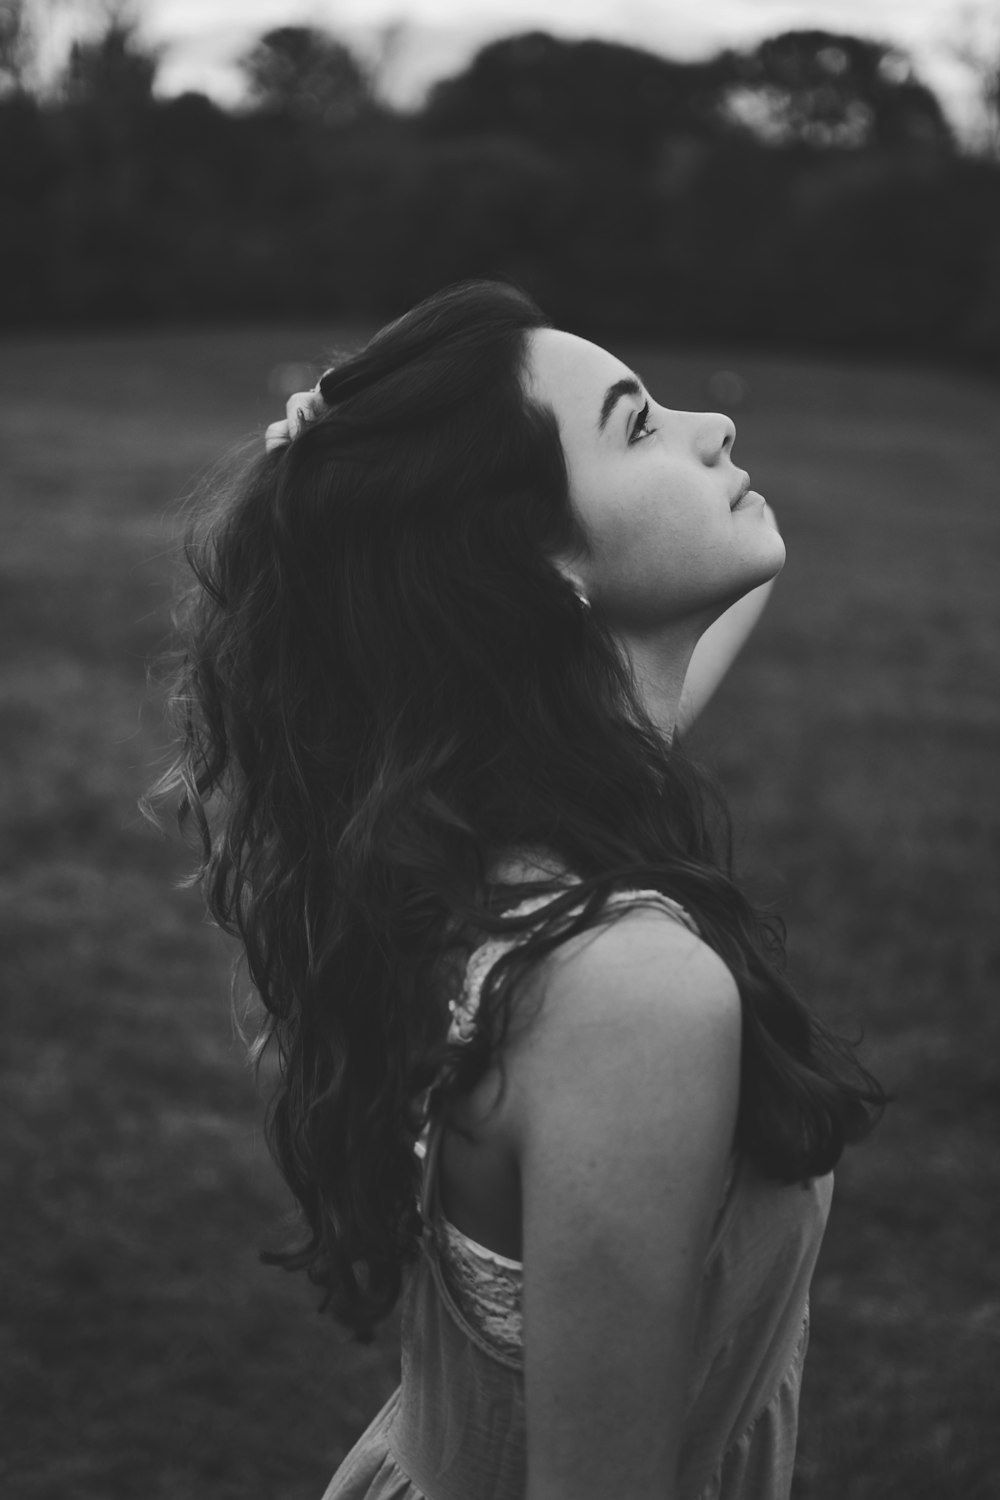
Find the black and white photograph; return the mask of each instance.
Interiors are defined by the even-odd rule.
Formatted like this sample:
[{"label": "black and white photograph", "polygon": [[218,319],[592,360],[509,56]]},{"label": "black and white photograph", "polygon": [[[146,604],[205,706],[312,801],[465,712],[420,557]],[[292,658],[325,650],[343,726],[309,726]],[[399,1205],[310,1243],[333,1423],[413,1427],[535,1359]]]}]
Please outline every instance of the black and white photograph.
[{"label": "black and white photograph", "polygon": [[0,0],[0,993],[2,997],[1,1500],[1000,1500],[1000,3],[980,0]]}]

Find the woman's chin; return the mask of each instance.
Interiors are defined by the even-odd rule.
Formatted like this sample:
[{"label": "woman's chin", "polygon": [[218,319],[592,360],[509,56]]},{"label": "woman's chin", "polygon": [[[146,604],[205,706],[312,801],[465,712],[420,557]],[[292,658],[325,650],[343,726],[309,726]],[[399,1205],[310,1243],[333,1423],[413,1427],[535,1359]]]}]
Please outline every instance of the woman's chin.
[{"label": "woman's chin", "polygon": [[781,570],[786,560],[786,550],[784,541],[777,528],[770,510],[765,506],[764,513],[761,518],[762,532],[757,549],[762,576],[758,581],[762,583],[774,578]]}]

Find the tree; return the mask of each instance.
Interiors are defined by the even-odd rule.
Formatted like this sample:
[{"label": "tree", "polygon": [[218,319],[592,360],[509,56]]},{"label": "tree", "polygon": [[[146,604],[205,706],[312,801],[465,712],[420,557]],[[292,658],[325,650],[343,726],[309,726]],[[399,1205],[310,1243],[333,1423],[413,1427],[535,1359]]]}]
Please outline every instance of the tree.
[{"label": "tree", "polygon": [[73,42],[61,84],[61,91],[68,103],[93,105],[109,113],[130,113],[146,107],[151,103],[159,58],[140,44],[135,22],[125,9],[111,9],[105,29],[94,38]]},{"label": "tree", "polygon": [[801,144],[821,148],[913,147],[951,149],[954,138],[936,97],[915,75],[907,56],[899,49],[875,41],[821,31],[792,31],[764,41],[749,54],[725,53],[720,61],[722,72],[729,71],[730,81],[726,95],[726,111],[766,142],[781,145]]},{"label": "tree", "polygon": [[716,131],[706,69],[700,65],[674,62],[636,48],[594,40],[566,41],[540,31],[502,39],[481,49],[464,72],[434,87],[421,117],[426,131],[439,136],[509,134],[560,153],[606,155],[644,165],[655,159],[662,136],[672,133],[703,135]]},{"label": "tree", "polygon": [[0,94],[12,93],[18,95],[27,92],[27,79],[34,61],[36,48],[36,38],[28,14],[27,0],[0,0]]},{"label": "tree", "polygon": [[252,106],[258,110],[329,128],[347,126],[370,112],[373,106],[372,83],[365,68],[346,45],[324,31],[309,27],[287,26],[268,31],[241,60]]},{"label": "tree", "polygon": [[972,147],[987,159],[1000,160],[1000,15],[995,16],[992,26],[982,14],[968,11],[964,19],[964,37],[954,49],[954,56],[971,72],[979,114]]}]

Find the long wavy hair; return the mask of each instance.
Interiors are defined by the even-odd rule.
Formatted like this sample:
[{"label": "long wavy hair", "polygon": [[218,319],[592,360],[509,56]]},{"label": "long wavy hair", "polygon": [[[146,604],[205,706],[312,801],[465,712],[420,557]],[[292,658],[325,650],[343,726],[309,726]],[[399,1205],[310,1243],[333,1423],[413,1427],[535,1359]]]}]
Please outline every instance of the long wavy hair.
[{"label": "long wavy hair", "polygon": [[[474,281],[431,296],[321,378],[326,412],[287,446],[259,456],[211,493],[186,547],[194,581],[178,611],[179,644],[170,699],[179,737],[175,759],[150,796],[175,800],[181,825],[195,830],[202,887],[213,918],[240,939],[264,1016],[254,1055],[276,1052],[279,1079],[266,1116],[269,1145],[301,1211],[301,1242],[263,1258],[289,1269],[305,1269],[336,1316],[364,1339],[393,1306],[420,1235],[416,1141],[433,1110],[444,1110],[498,1061],[515,996],[528,971],[566,937],[611,917],[604,904],[615,887],[653,886],[685,905],[738,984],[744,1021],[737,1145],[770,1176],[791,1181],[826,1172],[871,1126],[884,1099],[876,1082],[802,1004],[783,977],[780,927],[754,911],[729,874],[726,833],[705,780],[645,714],[628,661],[596,610],[586,610],[551,558],[587,544],[574,518],[556,419],[525,392],[526,335],[547,321],[530,299],[506,284]],[[520,939],[488,976],[472,1042],[448,1044],[449,1003],[474,942],[503,931]],[[491,859],[501,850],[546,849],[577,880],[501,886],[491,877]],[[510,919],[502,913],[529,892],[552,897],[542,909]]]}]

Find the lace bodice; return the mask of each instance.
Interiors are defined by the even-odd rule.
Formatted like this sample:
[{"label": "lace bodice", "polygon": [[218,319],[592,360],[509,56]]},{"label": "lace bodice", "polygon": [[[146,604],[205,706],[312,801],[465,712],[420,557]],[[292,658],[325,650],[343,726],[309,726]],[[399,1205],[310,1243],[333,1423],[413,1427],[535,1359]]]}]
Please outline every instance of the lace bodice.
[{"label": "lace bodice", "polygon": [[522,1296],[523,1268],[520,1262],[506,1258],[474,1241],[440,1215],[434,1230],[441,1265],[452,1297],[465,1318],[489,1347],[512,1363],[520,1365],[522,1346]]}]

